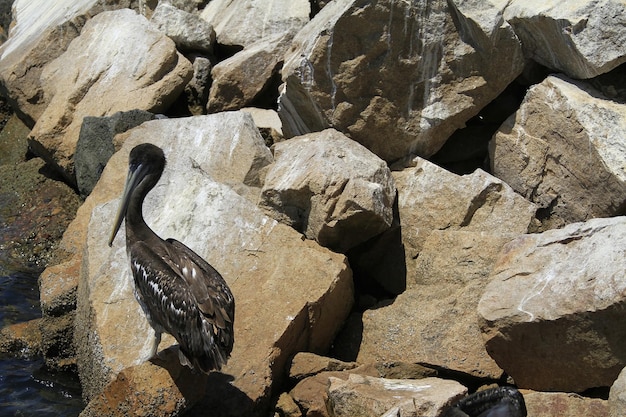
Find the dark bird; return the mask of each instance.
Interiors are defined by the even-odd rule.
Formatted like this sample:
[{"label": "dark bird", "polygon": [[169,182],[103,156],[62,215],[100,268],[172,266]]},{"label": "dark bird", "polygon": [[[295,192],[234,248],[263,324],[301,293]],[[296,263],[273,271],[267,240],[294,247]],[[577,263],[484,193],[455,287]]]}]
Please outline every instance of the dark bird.
[{"label": "dark bird", "polygon": [[132,149],[129,158],[129,170],[117,217],[109,242],[111,246],[123,219],[126,224],[126,248],[135,284],[135,295],[156,335],[151,355],[155,356],[163,331],[170,334],[179,342],[179,359],[182,364],[208,373],[212,370],[220,370],[226,363],[232,350],[234,341],[233,330],[235,308],[233,296],[227,284],[220,274],[202,258],[182,243],[173,239],[162,240],[145,222],[142,215],[142,206],[147,193],[156,185],[164,170],[166,161],[163,151],[157,146],[150,144],[141,144]]},{"label": "dark bird", "polygon": [[462,399],[444,413],[442,417],[527,417],[527,411],[524,399],[520,392],[513,387],[503,386],[476,392],[476,393]]}]

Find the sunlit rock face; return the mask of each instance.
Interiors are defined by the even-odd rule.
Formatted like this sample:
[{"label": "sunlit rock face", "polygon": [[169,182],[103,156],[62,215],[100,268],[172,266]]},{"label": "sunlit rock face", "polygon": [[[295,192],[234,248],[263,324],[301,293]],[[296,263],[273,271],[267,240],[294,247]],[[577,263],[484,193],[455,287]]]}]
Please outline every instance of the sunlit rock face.
[{"label": "sunlit rock face", "polygon": [[562,229],[550,230],[540,234],[523,235],[504,246],[492,272],[492,277],[478,305],[482,330],[488,352],[519,386],[536,390],[580,392],[590,388],[611,385],[626,364],[624,320],[626,253],[626,217],[616,217],[609,219],[593,219],[583,223],[574,223]]},{"label": "sunlit rock face", "polygon": [[385,160],[392,161],[411,154],[427,157],[435,153],[450,135],[496,96],[521,72],[523,65],[520,42],[501,14],[503,6],[489,3],[432,1],[428,2],[403,2],[385,1],[373,3],[365,0],[340,0],[328,4],[295,37],[291,50],[286,54],[283,75],[284,83],[279,101],[279,111],[287,137],[333,127],[359,142]]},{"label": "sunlit rock face", "polygon": [[491,166],[495,175],[506,182],[516,191],[540,207],[545,228],[556,227],[597,217],[607,217],[624,214],[626,206],[626,103],[608,99],[586,82],[576,81],[563,76],[549,76],[541,83],[530,89],[518,111],[503,124],[490,143]]},{"label": "sunlit rock face", "polygon": [[590,78],[609,71],[626,61],[626,33],[622,30],[626,22],[626,5],[623,1],[605,0],[582,0],[568,1],[566,6],[560,0],[513,0],[506,8],[504,17],[512,26],[522,42],[525,55],[551,69],[579,79]]}]

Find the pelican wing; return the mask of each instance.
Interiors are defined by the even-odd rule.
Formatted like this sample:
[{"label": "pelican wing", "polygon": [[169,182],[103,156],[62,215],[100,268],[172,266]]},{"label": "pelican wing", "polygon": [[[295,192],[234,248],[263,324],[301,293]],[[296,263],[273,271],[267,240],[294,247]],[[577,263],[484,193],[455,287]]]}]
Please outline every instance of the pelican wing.
[{"label": "pelican wing", "polygon": [[[225,364],[233,346],[234,299],[225,281],[208,263],[180,242],[170,240],[158,245],[150,246],[141,241],[131,247],[131,263],[138,291],[138,297],[152,325],[156,324],[175,337],[180,345],[181,351],[187,358],[189,363],[207,372],[213,369],[219,369]],[[148,300],[158,300],[160,308],[154,308]],[[140,264],[132,259],[150,260]]]},{"label": "pelican wing", "polygon": [[223,329],[234,322],[234,298],[228,286],[222,276],[206,261],[185,245],[175,239],[167,239],[170,251],[169,258],[175,265],[179,273],[188,284],[203,314],[214,321],[216,326]]}]

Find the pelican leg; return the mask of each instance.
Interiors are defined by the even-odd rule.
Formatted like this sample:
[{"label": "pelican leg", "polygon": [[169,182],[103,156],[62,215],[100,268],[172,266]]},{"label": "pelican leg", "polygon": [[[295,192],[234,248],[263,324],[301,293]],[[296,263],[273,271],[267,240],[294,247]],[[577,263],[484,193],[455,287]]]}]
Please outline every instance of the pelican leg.
[{"label": "pelican leg", "polygon": [[161,336],[162,336],[161,332],[155,332],[155,335],[152,348],[151,349],[149,358],[153,358],[157,356],[158,347],[161,341]]}]

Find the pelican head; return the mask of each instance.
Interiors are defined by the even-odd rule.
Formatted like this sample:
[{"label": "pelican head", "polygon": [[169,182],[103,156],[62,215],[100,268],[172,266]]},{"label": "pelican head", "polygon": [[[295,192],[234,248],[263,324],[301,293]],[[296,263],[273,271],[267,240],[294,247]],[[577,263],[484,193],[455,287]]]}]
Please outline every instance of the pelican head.
[{"label": "pelican head", "polygon": [[[165,157],[162,149],[152,144],[146,143],[135,146],[131,151],[129,157],[129,169],[119,208],[111,235],[108,244],[110,247],[123,221],[129,214],[137,214],[141,219],[141,205],[146,195],[157,183],[165,167]],[[129,212],[129,206],[133,202],[133,213]]]}]

